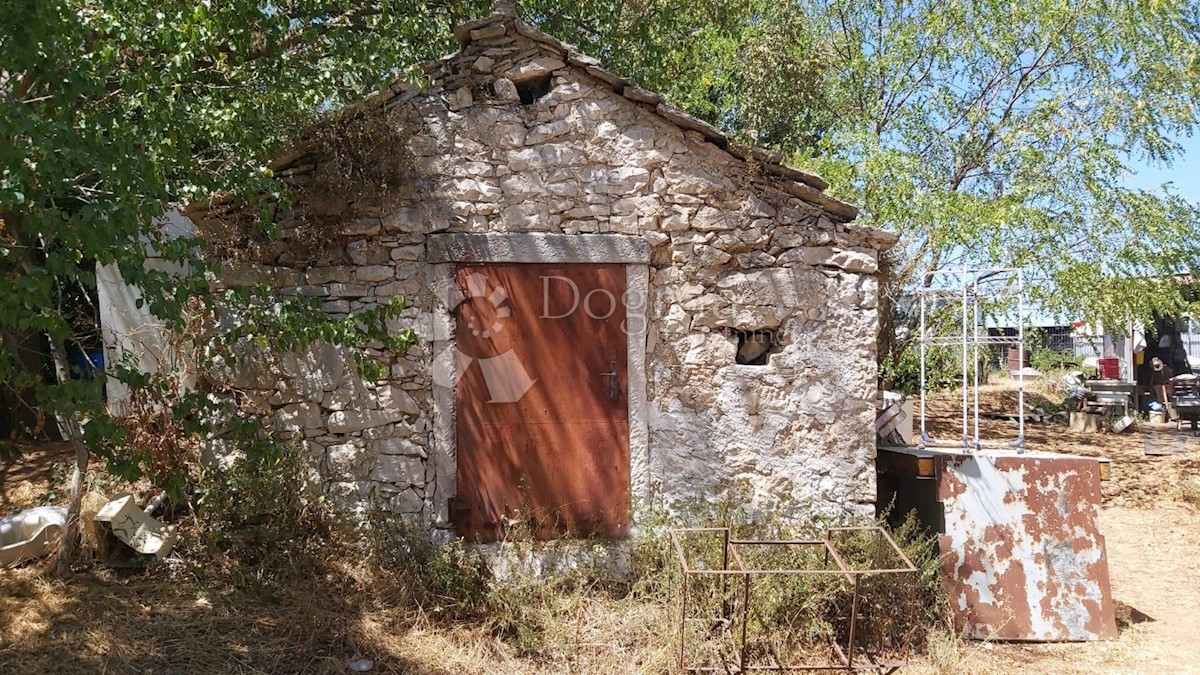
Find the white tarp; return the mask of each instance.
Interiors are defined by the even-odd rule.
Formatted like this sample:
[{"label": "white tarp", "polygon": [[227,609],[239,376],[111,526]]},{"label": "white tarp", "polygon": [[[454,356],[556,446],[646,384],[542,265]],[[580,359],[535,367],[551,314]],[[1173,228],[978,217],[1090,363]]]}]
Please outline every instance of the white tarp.
[{"label": "white tarp", "polygon": [[[117,364],[127,360],[143,372],[150,373],[174,370],[181,371],[185,368],[172,349],[162,322],[152,314],[147,306],[137,307],[141,294],[139,289],[126,283],[114,265],[97,265],[97,289],[106,371],[111,374]],[[177,211],[170,211],[164,216],[163,229],[169,236],[191,236],[195,231],[194,224]],[[123,414],[122,405],[128,398],[128,387],[114,378],[109,378],[106,384],[109,411],[115,415]],[[150,248],[146,264],[147,268],[181,272],[181,266],[163,260]]]}]

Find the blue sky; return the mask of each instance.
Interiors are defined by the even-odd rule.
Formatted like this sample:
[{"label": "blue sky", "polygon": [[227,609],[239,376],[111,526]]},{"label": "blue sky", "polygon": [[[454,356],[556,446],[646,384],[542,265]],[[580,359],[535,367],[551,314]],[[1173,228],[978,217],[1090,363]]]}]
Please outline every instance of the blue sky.
[{"label": "blue sky", "polygon": [[1134,161],[1131,165],[1136,170],[1136,174],[1129,177],[1129,185],[1141,188],[1156,188],[1166,182],[1173,182],[1180,194],[1195,204],[1200,204],[1200,167],[1196,166],[1200,159],[1200,136],[1180,139],[1185,153],[1175,161],[1173,166],[1169,168],[1154,167]]}]

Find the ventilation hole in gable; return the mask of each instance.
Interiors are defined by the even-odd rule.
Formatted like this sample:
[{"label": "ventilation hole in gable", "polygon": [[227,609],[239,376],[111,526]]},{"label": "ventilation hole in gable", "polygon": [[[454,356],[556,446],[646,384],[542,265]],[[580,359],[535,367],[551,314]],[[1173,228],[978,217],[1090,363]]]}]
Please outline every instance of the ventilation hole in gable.
[{"label": "ventilation hole in gable", "polygon": [[520,100],[523,105],[531,105],[544,96],[549,93],[552,87],[552,75],[548,72],[547,74],[519,81],[515,83]]},{"label": "ventilation hole in gable", "polygon": [[759,366],[768,365],[770,355],[779,351],[779,346],[774,331],[768,330],[735,330],[733,332],[737,339],[736,363],[742,365],[755,365]]}]

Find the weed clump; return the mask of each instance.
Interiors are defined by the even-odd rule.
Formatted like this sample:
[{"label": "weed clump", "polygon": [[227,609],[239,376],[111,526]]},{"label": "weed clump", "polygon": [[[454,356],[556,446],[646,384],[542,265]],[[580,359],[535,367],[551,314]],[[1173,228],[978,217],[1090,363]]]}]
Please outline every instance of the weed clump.
[{"label": "weed clump", "polygon": [[[393,578],[409,600],[429,620],[473,625],[496,637],[522,658],[583,663],[591,653],[592,668],[611,663],[613,652],[640,642],[643,655],[667,665],[677,657],[682,573],[669,532],[682,518],[654,510],[642,515],[632,537],[621,542],[594,540],[542,542],[513,533],[501,543],[468,547],[459,542],[433,546],[425,529],[405,517],[376,511],[367,518],[362,530],[372,566]],[[842,574],[762,575],[752,577],[753,606],[747,613],[748,657],[755,662],[774,660],[810,661],[833,640],[848,644],[853,587]],[[912,518],[890,533],[917,571],[904,574],[881,574],[861,576],[854,644],[877,654],[897,656],[926,646],[934,627],[945,623],[938,585],[938,557],[932,541]],[[690,575],[689,616],[711,615],[717,621],[701,635],[691,623],[687,644],[703,652],[708,641],[721,641],[720,619],[741,621],[741,580],[736,577]],[[688,515],[685,522],[728,525],[735,540],[821,540],[831,533],[823,524],[799,525],[751,520],[732,508]],[[851,570],[906,567],[901,558],[872,531],[833,531],[836,549]],[[756,569],[834,569],[821,546],[740,546],[745,566]],[[688,558],[709,569],[722,565],[719,536],[698,544],[686,543]],[[623,624],[619,617],[638,622],[637,627]]]},{"label": "weed clump", "polygon": [[[934,542],[911,516],[899,529],[886,528],[902,553],[898,553],[877,529],[840,529],[818,521],[805,524],[746,519],[736,512],[726,521],[731,542],[727,547],[724,531],[679,533],[678,540],[691,568],[700,572],[688,575],[687,601],[689,606],[684,649],[691,666],[719,668],[729,663],[727,630],[733,629],[736,639],[732,644],[740,648],[744,628],[747,667],[767,666],[773,663],[823,663],[832,643],[886,660],[899,660],[926,645],[932,628],[946,615],[939,592],[938,557]],[[708,574],[713,569],[742,569],[755,571],[749,576]],[[868,571],[908,569],[910,560],[915,570],[895,574]]]},{"label": "weed clump", "polygon": [[482,558],[468,551],[461,540],[438,545],[433,543],[427,530],[411,517],[376,508],[369,511],[360,528],[367,559],[375,572],[391,581],[405,595],[405,600],[429,618],[453,621],[476,620],[486,614],[489,586],[491,575]]},{"label": "weed clump", "polygon": [[1178,500],[1195,507],[1200,507],[1200,479],[1192,479],[1183,480],[1179,485],[1177,490]]},{"label": "weed clump", "polygon": [[307,498],[300,449],[292,444],[274,444],[259,452],[236,453],[227,464],[203,468],[196,482],[195,497],[195,517],[187,536],[181,539],[186,554],[196,559],[219,562],[237,576],[260,581],[271,579],[284,580],[308,573],[318,567],[341,547],[336,526],[337,521],[323,500]]}]

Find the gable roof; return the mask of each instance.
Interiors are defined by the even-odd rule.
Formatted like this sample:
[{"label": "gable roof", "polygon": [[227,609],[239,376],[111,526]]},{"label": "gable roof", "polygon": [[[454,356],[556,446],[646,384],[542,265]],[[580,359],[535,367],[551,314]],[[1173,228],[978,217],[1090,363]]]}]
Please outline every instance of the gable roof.
[{"label": "gable roof", "polygon": [[[835,221],[846,223],[858,216],[858,207],[823,193],[830,185],[816,174],[785,164],[781,153],[738,143],[716,127],[668,104],[662,95],[637,86],[628,78],[612,73],[597,60],[581,52],[575,47],[522,22],[511,8],[504,9],[505,3],[496,3],[502,8],[487,17],[457,25],[452,31],[464,51],[474,42],[511,34],[516,34],[532,42],[547,55],[583,71],[592,78],[608,86],[617,94],[685,131],[692,131],[740,161],[755,164],[755,168],[763,173],[780,179],[780,186],[795,197],[821,208]],[[379,106],[390,107],[404,103],[427,91],[404,80],[397,80],[382,91],[349,107],[346,111]],[[295,167],[296,163],[308,153],[298,147],[283,153],[271,165],[281,177],[304,172],[308,167]],[[458,55],[454,54],[422,66],[425,72],[437,79],[444,65]],[[877,239],[891,239],[895,236],[879,230]]]},{"label": "gable roof", "polygon": [[597,60],[581,52],[575,47],[520,21],[511,9],[501,9],[487,17],[458,25],[453,30],[455,37],[464,48],[475,40],[491,35],[490,28],[501,25],[530,40],[569,65],[582,69],[593,78],[610,86],[614,92],[635,103],[651,107],[656,114],[684,130],[696,131],[707,140],[740,160],[754,162],[766,173],[790,181],[787,190],[803,200],[821,207],[839,220],[850,221],[858,215],[858,209],[854,206],[823,193],[830,185],[818,175],[784,164],[781,153],[737,143],[716,127],[668,104],[662,95],[638,87],[628,78],[612,73]]}]

